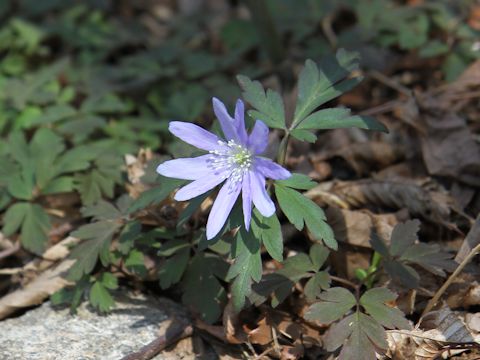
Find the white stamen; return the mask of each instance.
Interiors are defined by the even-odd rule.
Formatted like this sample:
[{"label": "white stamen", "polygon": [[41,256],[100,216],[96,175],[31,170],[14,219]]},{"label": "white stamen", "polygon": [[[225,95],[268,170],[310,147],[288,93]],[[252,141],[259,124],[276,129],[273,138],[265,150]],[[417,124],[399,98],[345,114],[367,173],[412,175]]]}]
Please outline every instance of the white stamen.
[{"label": "white stamen", "polygon": [[225,174],[224,176],[231,179],[231,190],[233,190],[242,180],[246,172],[251,168],[253,160],[253,155],[247,148],[240,144],[237,144],[233,139],[226,142],[219,140],[218,143],[223,148],[209,151],[212,155],[209,161],[209,167],[215,170],[221,170]]}]

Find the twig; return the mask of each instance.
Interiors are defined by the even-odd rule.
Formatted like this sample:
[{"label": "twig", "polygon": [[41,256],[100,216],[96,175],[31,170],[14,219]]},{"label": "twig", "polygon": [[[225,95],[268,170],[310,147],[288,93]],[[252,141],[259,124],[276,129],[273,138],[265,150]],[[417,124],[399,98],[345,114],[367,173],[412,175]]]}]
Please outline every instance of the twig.
[{"label": "twig", "polygon": [[331,280],[341,283],[350,287],[354,289],[356,289],[360,286],[346,279],[339,277],[330,275]]},{"label": "twig", "polygon": [[143,347],[138,351],[125,356],[120,360],[150,360],[158,354],[167,347],[180,340],[189,337],[193,334],[193,328],[191,325],[183,326],[176,325],[171,331],[167,331],[164,335],[160,336],[148,344]]},{"label": "twig", "polygon": [[412,91],[406,87],[400,84],[394,80],[386,76],[380,72],[375,70],[372,70],[368,72],[368,73],[371,77],[384,84],[400,93],[401,93],[408,97],[412,97]]},{"label": "twig", "polygon": [[8,257],[16,252],[20,249],[20,243],[18,242],[16,242],[13,246],[0,252],[0,259],[2,259]]},{"label": "twig", "polygon": [[470,261],[480,250],[480,244],[476,245],[471,251],[463,260],[456,269],[445,282],[428,303],[423,312],[419,321],[420,322],[421,320],[436,304],[445,291],[460,273],[463,269]]}]

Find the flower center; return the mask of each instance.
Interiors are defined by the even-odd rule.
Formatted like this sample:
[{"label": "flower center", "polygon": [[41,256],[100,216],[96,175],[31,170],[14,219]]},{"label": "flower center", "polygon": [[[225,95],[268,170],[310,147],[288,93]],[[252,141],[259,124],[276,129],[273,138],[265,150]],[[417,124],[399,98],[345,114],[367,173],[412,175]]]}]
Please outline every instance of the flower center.
[{"label": "flower center", "polygon": [[245,146],[238,144],[233,140],[226,142],[221,141],[217,142],[222,146],[222,149],[216,150],[211,150],[210,153],[212,156],[210,164],[212,169],[226,171],[227,175],[235,184],[242,180],[245,173],[251,168],[254,158],[253,154]]}]

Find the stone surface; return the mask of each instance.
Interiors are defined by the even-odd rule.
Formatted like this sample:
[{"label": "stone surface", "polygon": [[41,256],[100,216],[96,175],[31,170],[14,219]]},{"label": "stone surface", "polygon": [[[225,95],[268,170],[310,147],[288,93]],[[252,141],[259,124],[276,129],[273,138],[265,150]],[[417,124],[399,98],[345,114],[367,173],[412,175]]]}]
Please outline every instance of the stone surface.
[{"label": "stone surface", "polygon": [[[159,299],[126,295],[116,296],[117,306],[110,314],[102,316],[94,312],[85,304],[80,306],[77,315],[70,315],[68,309],[56,310],[51,307],[50,303],[46,303],[39,307],[31,310],[19,317],[6,320],[0,323],[0,359],[21,360],[118,360],[126,355],[139,350],[165,332],[171,321],[186,320],[186,315],[183,309],[168,299]],[[159,354],[155,359],[170,359],[195,358],[191,347],[182,346],[179,352],[172,351]]]}]

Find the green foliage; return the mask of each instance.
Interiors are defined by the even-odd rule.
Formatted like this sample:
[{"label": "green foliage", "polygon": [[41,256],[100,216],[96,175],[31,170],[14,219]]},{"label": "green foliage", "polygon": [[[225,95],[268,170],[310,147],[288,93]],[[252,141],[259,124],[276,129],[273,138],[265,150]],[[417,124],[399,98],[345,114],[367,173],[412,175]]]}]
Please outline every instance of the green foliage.
[{"label": "green foliage", "polygon": [[410,328],[410,324],[404,317],[402,311],[384,304],[396,300],[396,295],[386,288],[375,288],[368,290],[358,299],[348,290],[344,288],[336,287],[327,290],[318,296],[320,300],[309,307],[304,315],[307,320],[316,321],[327,324],[338,321],[331,325],[324,338],[327,351],[333,352],[343,345],[339,357],[347,359],[370,359],[375,358],[375,352],[385,352],[388,348],[384,327],[388,329],[397,329]]},{"label": "green foliage", "polygon": [[434,274],[441,276],[445,276],[444,270],[453,270],[455,267],[451,259],[452,255],[441,250],[438,244],[415,243],[418,239],[417,233],[421,223],[417,220],[410,220],[406,222],[397,224],[392,233],[390,241],[390,246],[387,246],[382,239],[375,235],[371,240],[372,247],[383,257],[383,265],[388,274],[395,280],[399,282],[403,285],[410,288],[418,288],[420,277],[416,270],[410,265],[415,264]]},{"label": "green foliage", "polygon": [[202,252],[199,252],[194,256],[185,276],[182,286],[183,290],[182,301],[187,305],[191,307],[206,321],[211,323],[218,319],[222,313],[223,307],[227,299],[227,294],[219,279],[225,279],[227,271],[227,265],[222,259],[215,255]]},{"label": "green foliage", "polygon": [[288,219],[298,230],[302,230],[305,224],[306,225],[315,239],[323,241],[330,248],[335,250],[339,247],[334,237],[333,231],[327,223],[325,215],[322,209],[315,203],[297,191],[291,188],[276,182],[275,185],[275,193],[282,210]]},{"label": "green foliage", "polygon": [[255,110],[249,110],[248,114],[253,118],[262,120],[267,126],[274,128],[286,129],[286,124],[284,106],[282,98],[278,93],[270,89],[265,90],[259,81],[251,81],[248,77],[239,75],[237,79],[243,91],[242,95],[245,100],[253,106]]},{"label": "green foliage", "polygon": [[330,279],[327,271],[319,271],[324,264],[329,254],[329,250],[320,244],[315,244],[310,249],[309,255],[301,253],[288,258],[282,263],[283,267],[279,270],[273,273],[265,275],[259,283],[253,285],[249,298],[251,302],[258,306],[263,303],[271,296],[271,304],[274,308],[284,301],[291,292],[294,285],[302,279],[310,278],[307,282],[305,288],[306,295],[309,300],[313,300],[321,289],[328,289],[330,285]]}]

